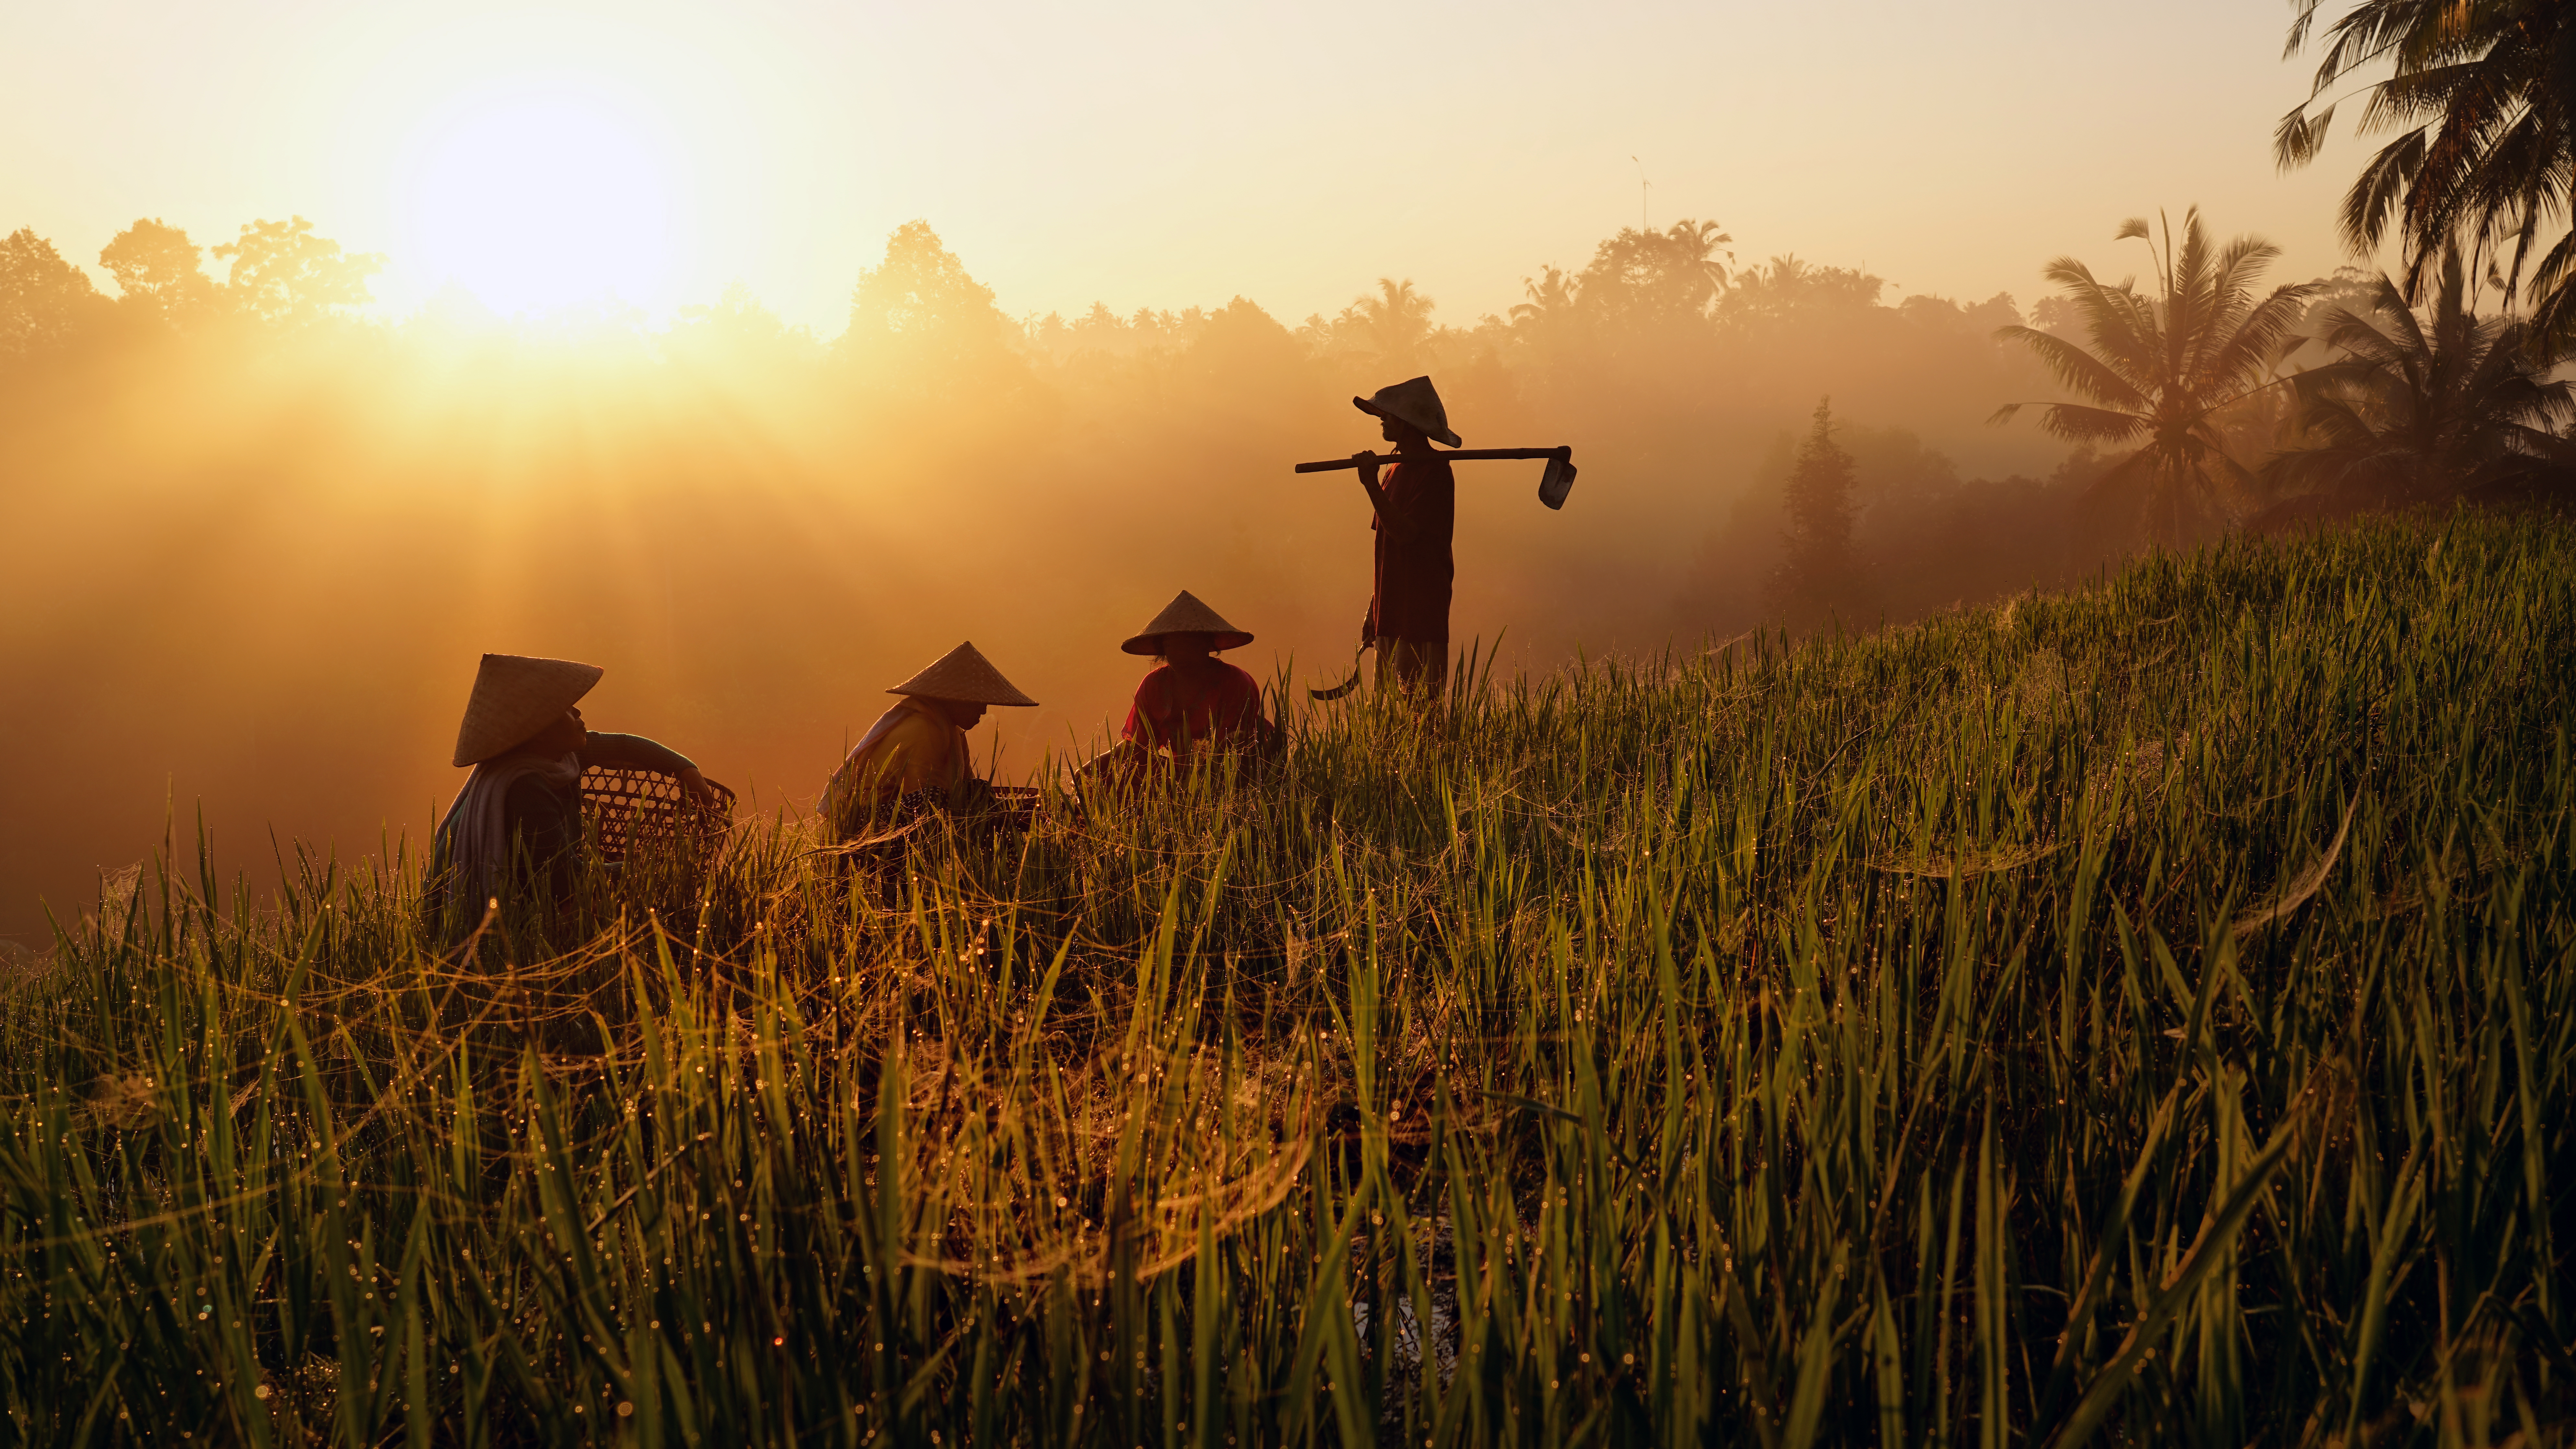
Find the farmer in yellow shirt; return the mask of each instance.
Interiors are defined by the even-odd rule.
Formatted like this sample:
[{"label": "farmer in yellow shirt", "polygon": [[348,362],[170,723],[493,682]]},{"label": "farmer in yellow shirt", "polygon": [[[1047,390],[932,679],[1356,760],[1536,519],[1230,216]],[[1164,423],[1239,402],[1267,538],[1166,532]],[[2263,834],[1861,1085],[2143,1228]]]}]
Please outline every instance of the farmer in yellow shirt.
[{"label": "farmer in yellow shirt", "polygon": [[949,808],[960,802],[973,778],[966,731],[982,720],[988,706],[1034,706],[1036,702],[1011,685],[969,641],[888,692],[905,697],[870,728],[835,772],[822,799],[823,820],[833,843],[847,843],[924,807]]}]

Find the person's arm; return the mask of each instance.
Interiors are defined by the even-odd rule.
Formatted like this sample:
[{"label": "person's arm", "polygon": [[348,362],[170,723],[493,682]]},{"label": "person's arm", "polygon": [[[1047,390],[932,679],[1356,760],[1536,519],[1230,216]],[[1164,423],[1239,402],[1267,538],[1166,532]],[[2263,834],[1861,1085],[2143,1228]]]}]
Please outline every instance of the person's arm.
[{"label": "person's arm", "polygon": [[1378,529],[1395,537],[1406,537],[1410,535],[1409,521],[1400,518],[1380,480],[1381,455],[1364,450],[1353,455],[1361,485],[1372,503]]},{"label": "person's arm", "polygon": [[[1399,542],[1410,542],[1423,530],[1411,500],[1419,496],[1420,489],[1409,484],[1407,497],[1401,501],[1381,483],[1379,476],[1380,455],[1365,452],[1353,455],[1357,459],[1367,459],[1358,468],[1362,483],[1375,509],[1377,527],[1383,535]],[[1407,461],[1398,454],[1394,461],[1403,465]]]},{"label": "person's arm", "polygon": [[653,740],[639,735],[590,731],[578,755],[585,768],[594,766],[648,770],[676,777],[691,800],[705,808],[716,804],[716,795],[693,760]]}]

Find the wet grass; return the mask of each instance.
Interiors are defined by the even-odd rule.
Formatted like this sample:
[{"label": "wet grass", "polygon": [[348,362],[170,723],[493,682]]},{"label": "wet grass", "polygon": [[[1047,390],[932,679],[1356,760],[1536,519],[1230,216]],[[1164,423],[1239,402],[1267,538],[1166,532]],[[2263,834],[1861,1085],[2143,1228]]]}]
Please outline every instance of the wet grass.
[{"label": "wet grass", "polygon": [[2576,1424],[2570,1067],[2576,1064],[2576,907],[2570,888],[2576,567],[2559,526],[2466,517],[2143,562],[2092,591],[1958,614],[1868,639],[1744,640],[1716,653],[1479,685],[1433,722],[1368,705],[1309,711],[1277,780],[1207,779],[1115,813],[1053,799],[1029,832],[927,839],[893,880],[849,876],[790,827],[747,830],[705,871],[675,860],[591,884],[574,928],[498,920],[468,962],[420,931],[410,862],[306,860],[276,900],[158,868],[111,894],[1,1006],[0,1412],[23,1442],[848,1444],[1665,1443],[2554,1443]]}]

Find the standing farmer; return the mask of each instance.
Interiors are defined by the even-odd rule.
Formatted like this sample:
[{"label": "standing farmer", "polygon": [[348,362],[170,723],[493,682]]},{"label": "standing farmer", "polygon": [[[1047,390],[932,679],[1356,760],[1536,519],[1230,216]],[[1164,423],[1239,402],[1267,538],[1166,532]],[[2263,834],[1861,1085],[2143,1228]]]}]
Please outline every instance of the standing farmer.
[{"label": "standing farmer", "polygon": [[1394,687],[1432,699],[1441,694],[1447,672],[1448,620],[1454,570],[1452,547],[1456,486],[1451,465],[1430,446],[1434,438],[1452,448],[1462,445],[1429,378],[1423,375],[1382,389],[1368,399],[1353,397],[1355,407],[1380,419],[1384,440],[1395,444],[1396,459],[1381,481],[1379,455],[1366,451],[1354,455],[1359,477],[1375,511],[1374,593],[1362,633],[1362,646],[1375,645],[1379,688]]}]

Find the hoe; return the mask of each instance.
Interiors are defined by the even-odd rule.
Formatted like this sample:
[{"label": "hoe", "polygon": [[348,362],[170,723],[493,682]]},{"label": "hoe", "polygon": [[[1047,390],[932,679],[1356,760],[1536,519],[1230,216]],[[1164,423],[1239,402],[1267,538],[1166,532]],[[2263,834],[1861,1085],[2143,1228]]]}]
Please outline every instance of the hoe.
[{"label": "hoe", "polygon": [[[1550,449],[1520,448],[1435,450],[1437,456],[1449,460],[1547,460],[1538,488],[1538,499],[1550,510],[1561,509],[1578,473],[1572,461],[1570,445]],[[1294,471],[1303,474],[1358,468],[1359,461],[1356,457],[1297,463]],[[1350,677],[1335,687],[1309,690],[1310,697],[1320,701],[1340,699],[1351,692],[1359,683],[1360,673],[1356,661]],[[1395,455],[1379,455],[1389,462],[1399,461]]]}]

